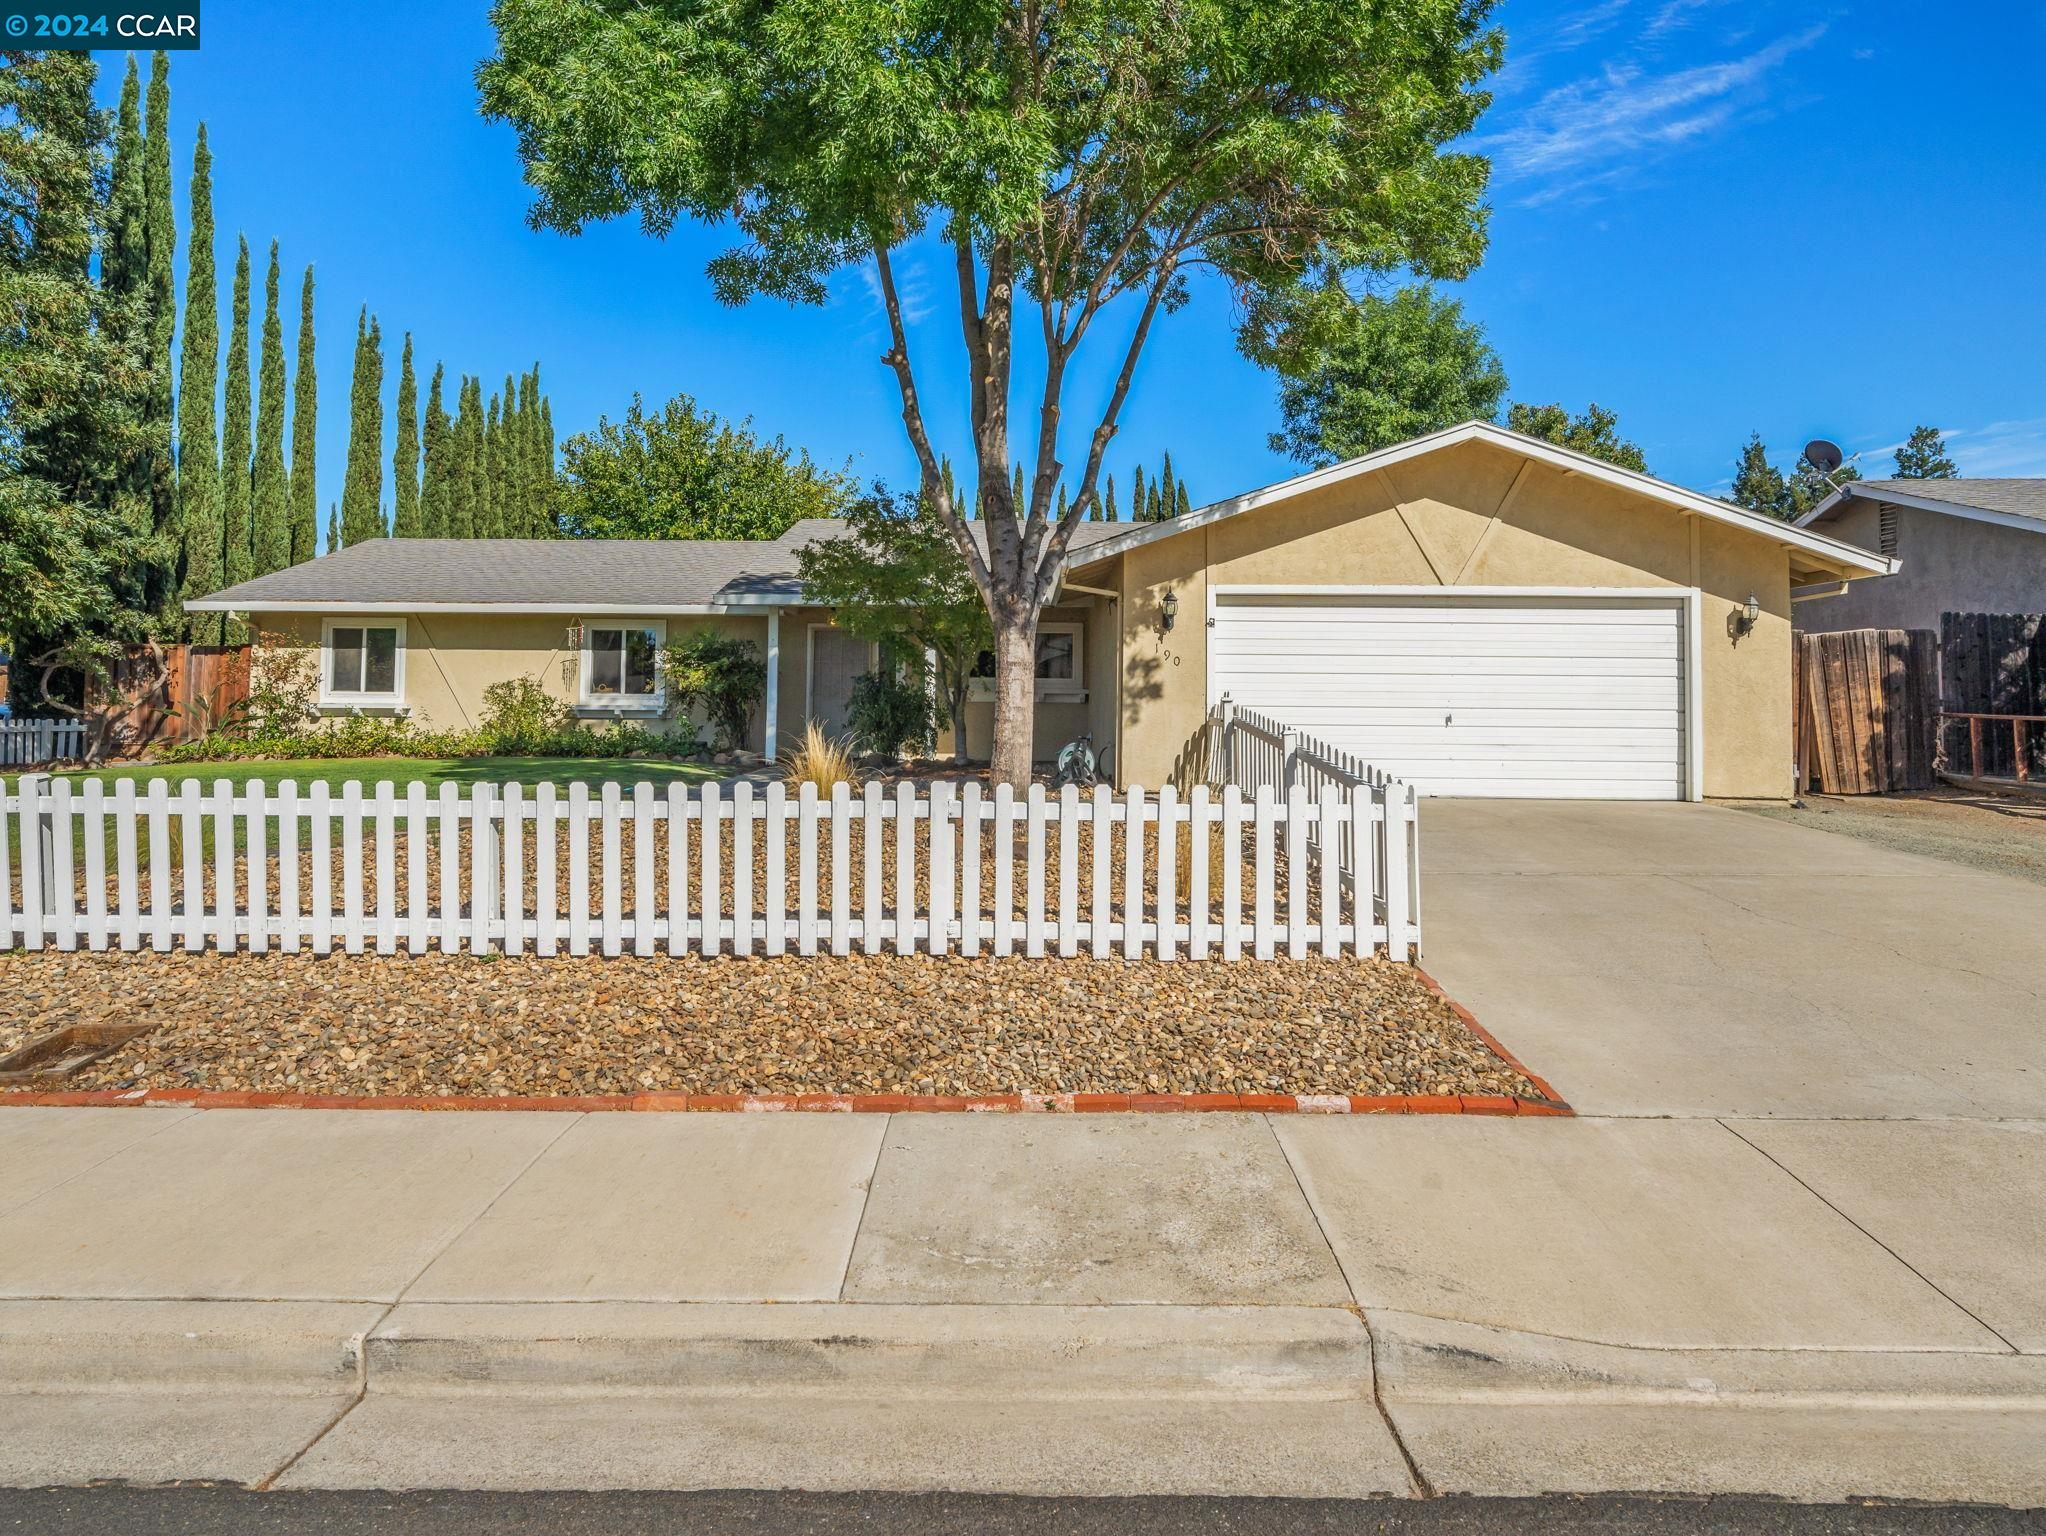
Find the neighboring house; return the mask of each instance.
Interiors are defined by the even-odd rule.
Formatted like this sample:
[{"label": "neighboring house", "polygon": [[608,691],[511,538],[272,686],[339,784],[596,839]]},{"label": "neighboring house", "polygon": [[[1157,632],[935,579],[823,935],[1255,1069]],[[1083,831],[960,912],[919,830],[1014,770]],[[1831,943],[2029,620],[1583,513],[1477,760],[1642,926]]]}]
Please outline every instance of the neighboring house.
[{"label": "neighboring house", "polygon": [[[1078,730],[1092,729],[1119,782],[1156,785],[1185,773],[1210,707],[1224,694],[1352,751],[1432,793],[1633,798],[1788,795],[1791,775],[1790,589],[1889,573],[1894,560],[1486,423],[1472,422],[1157,523],[1081,523],[1041,634],[1037,753],[1046,757]],[[837,525],[805,521],[775,543],[371,540],[186,606],[248,613],[259,629],[321,645],[324,706],[405,709],[435,726],[474,724],[488,682],[532,675],[588,716],[657,715],[663,703],[651,655],[686,629],[711,624],[755,639],[768,659],[774,741],[787,742],[809,718],[842,723],[846,689],[872,658],[801,596],[794,551]],[[969,746],[985,753],[993,706],[969,703]]]},{"label": "neighboring house", "polygon": [[1882,580],[1853,584],[1837,596],[1800,595],[1795,627],[1814,633],[1866,628],[1917,628],[1940,632],[1943,613],[2046,613],[2046,478],[1956,478],[1952,479],[1881,479],[1850,482],[1800,520],[1799,525],[1902,560],[1901,571]]}]

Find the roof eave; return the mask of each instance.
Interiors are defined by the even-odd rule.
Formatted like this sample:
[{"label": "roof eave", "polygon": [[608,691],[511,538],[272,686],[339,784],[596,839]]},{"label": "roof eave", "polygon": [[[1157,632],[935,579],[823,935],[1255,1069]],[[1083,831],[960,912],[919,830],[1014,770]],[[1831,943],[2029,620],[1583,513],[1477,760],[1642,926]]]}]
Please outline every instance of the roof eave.
[{"label": "roof eave", "polygon": [[776,595],[746,595],[711,603],[677,604],[627,604],[596,602],[551,601],[538,603],[385,601],[367,602],[334,599],[300,600],[210,597],[185,601],[183,610],[192,613],[360,614],[411,614],[416,613],[545,615],[556,614],[638,616],[650,617],[708,615],[755,611],[795,603],[801,599]]}]

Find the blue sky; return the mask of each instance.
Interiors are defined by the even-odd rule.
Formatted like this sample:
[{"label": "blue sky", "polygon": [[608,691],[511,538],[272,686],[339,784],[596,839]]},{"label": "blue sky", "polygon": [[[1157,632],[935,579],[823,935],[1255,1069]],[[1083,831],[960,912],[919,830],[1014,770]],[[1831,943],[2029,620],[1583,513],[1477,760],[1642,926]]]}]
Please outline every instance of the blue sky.
[{"label": "blue sky", "polygon": [[[1834,436],[1875,475],[1913,423],[1941,424],[1966,474],[2046,474],[2045,152],[2033,65],[2046,39],[2046,7],[1848,3],[1825,9],[1763,0],[1503,0],[1508,61],[1474,143],[1494,158],[1492,242],[1484,267],[1458,290],[1501,354],[1516,398],[1612,407],[1664,478],[1721,492],[1748,431],[1759,429],[1785,464],[1809,436]],[[539,360],[562,436],[622,410],[636,390],[655,402],[681,391],[867,477],[913,480],[869,279],[846,272],[825,309],[717,305],[702,274],[719,232],[689,227],[658,243],[627,221],[570,238],[530,231],[511,133],[477,118],[471,72],[492,42],[481,3],[313,6],[207,0],[203,51],[171,56],[181,253],[192,133],[203,116],[212,141],[223,288],[239,230],[261,258],[271,237],[281,240],[290,296],[307,261],[320,284],[321,503],[340,494],[354,311],[366,302],[383,320],[392,393],[399,336],[414,332],[423,382],[435,358],[494,382]],[[1227,295],[1207,290],[1155,333],[1110,463],[1119,483],[1169,449],[1196,502],[1248,489],[1294,471],[1265,444],[1276,421],[1271,380],[1236,356]],[[966,434],[938,265],[910,256],[904,276],[922,314],[914,336],[944,440],[962,461]],[[1083,419],[1111,364],[1099,355],[1069,401],[1068,422]],[[118,93],[120,57],[103,55],[103,95]]]}]

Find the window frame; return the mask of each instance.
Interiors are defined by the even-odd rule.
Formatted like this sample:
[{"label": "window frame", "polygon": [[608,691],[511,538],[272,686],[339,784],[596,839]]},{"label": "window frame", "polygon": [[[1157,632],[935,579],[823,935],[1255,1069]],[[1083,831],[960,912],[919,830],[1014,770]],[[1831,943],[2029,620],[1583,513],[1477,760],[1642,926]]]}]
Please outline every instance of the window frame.
[{"label": "window frame", "polygon": [[[1037,627],[1040,640],[1048,634],[1070,634],[1073,640],[1073,676],[1068,679],[1035,678],[1034,699],[1040,703],[1085,703],[1089,692],[1086,680],[1086,623],[1082,620],[1042,620]],[[969,679],[969,699],[978,703],[993,699],[993,679],[977,676]]]},{"label": "window frame", "polygon": [[[608,715],[660,715],[666,711],[666,683],[662,663],[667,646],[667,623],[662,618],[632,619],[607,615],[597,619],[585,618],[579,621],[577,710]],[[594,652],[591,639],[596,631],[635,631],[651,634],[654,642],[654,688],[652,694],[595,694],[592,690]]]},{"label": "window frame", "polygon": [[[325,710],[370,709],[401,709],[405,707],[406,665],[408,646],[407,620],[403,617],[370,616],[357,618],[340,617],[323,619],[320,645],[318,707]],[[395,633],[394,688],[389,693],[337,692],[332,687],[333,634],[339,627],[365,631],[391,629]]]}]

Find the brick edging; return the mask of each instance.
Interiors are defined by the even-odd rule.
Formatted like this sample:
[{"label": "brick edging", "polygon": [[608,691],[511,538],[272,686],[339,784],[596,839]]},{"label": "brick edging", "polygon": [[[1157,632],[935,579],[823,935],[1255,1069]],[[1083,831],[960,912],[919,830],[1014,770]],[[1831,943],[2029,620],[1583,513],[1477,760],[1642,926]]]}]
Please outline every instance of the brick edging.
[{"label": "brick edging", "polygon": [[882,1094],[699,1094],[648,1092],[629,1094],[522,1096],[331,1095],[239,1090],[162,1089],[96,1090],[0,1090],[0,1108],[28,1106],[246,1108],[336,1110],[641,1112],[840,1113],[1074,1113],[1245,1112],[1319,1114],[1455,1114],[1550,1117],[1575,1115],[1546,1082],[1528,1070],[1418,966],[1415,972],[1497,1056],[1528,1078],[1545,1097],[1538,1101],[1501,1095],[1409,1095],[1029,1093],[977,1096]]}]

